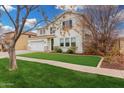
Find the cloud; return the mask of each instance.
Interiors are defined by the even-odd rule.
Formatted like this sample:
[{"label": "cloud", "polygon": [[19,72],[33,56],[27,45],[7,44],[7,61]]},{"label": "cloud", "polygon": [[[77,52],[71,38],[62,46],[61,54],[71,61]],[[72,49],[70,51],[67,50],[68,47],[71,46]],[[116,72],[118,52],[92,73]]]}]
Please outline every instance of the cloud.
[{"label": "cloud", "polygon": [[37,33],[37,30],[33,30],[30,32]]},{"label": "cloud", "polygon": [[12,27],[8,26],[4,26],[1,28],[7,31],[12,31],[14,29]]},{"label": "cloud", "polygon": [[4,33],[10,32],[15,30],[10,26],[6,25],[6,26],[1,23],[0,24],[0,35]]},{"label": "cloud", "polygon": [[37,22],[38,21],[34,18],[30,19],[26,19],[26,21],[25,26],[26,26],[30,27],[35,25]]},{"label": "cloud", "polygon": [[56,9],[59,9],[67,11],[74,11],[83,10],[84,9],[83,5],[58,5],[57,4]]},{"label": "cloud", "polygon": [[[8,12],[11,12],[12,11],[17,9],[10,5],[4,5],[4,6]],[[0,10],[5,11],[1,5]]]},{"label": "cloud", "polygon": [[119,18],[120,21],[124,21],[124,10],[121,10],[117,15],[116,17]]},{"label": "cloud", "polygon": [[123,30],[119,30],[119,37],[124,37],[124,30],[122,29]]}]

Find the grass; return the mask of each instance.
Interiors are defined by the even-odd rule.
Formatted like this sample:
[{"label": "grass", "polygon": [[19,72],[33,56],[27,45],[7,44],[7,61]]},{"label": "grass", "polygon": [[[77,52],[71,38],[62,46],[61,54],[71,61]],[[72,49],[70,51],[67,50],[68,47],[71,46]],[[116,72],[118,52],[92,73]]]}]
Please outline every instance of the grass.
[{"label": "grass", "polygon": [[86,56],[72,55],[63,54],[49,53],[44,53],[38,52],[36,53],[31,53],[20,55],[21,56],[34,58],[43,59],[52,60],[64,62],[75,64],[83,65],[96,67],[99,62],[101,58],[97,56]]},{"label": "grass", "polygon": [[58,67],[52,66],[45,64],[36,63],[32,62],[17,60],[19,69],[15,71],[8,71],[7,67],[8,65],[8,59],[0,59],[0,87],[4,88],[5,87],[13,87],[24,88],[22,87],[31,88],[36,88],[34,87],[40,88],[44,88],[42,87],[49,88],[55,88],[53,87],[62,88],[60,87],[69,88],[75,87],[79,88],[90,87],[124,87],[124,79],[116,78],[105,76],[93,74],[83,73],[71,70]]}]

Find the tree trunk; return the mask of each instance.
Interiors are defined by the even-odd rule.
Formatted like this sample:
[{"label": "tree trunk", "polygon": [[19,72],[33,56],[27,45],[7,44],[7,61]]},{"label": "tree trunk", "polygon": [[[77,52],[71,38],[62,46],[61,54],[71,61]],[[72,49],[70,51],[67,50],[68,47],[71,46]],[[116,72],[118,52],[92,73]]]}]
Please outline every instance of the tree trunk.
[{"label": "tree trunk", "polygon": [[10,59],[9,57],[9,63],[10,61],[9,65],[9,69],[12,70],[16,70],[17,69],[16,58],[15,48],[9,48],[9,52],[8,50],[9,55]]}]

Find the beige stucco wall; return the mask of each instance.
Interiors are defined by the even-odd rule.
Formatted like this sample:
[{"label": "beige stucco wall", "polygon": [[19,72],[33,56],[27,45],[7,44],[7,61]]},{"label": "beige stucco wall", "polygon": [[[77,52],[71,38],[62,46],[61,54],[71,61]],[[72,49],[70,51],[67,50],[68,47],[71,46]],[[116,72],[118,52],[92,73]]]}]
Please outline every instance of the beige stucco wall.
[{"label": "beige stucco wall", "polygon": [[27,49],[28,41],[28,35],[21,35],[16,44],[15,49],[18,50],[26,50]]},{"label": "beige stucco wall", "polygon": [[2,45],[0,43],[0,53],[2,50]]},{"label": "beige stucco wall", "polygon": [[120,53],[123,54],[124,54],[124,38],[121,38],[120,41]]},{"label": "beige stucco wall", "polygon": [[[27,49],[28,41],[28,35],[22,34],[18,40],[15,47],[16,50],[26,50]],[[11,38],[13,37],[14,33],[9,33],[11,34],[7,34],[6,37],[6,41],[9,42],[10,42]]]}]

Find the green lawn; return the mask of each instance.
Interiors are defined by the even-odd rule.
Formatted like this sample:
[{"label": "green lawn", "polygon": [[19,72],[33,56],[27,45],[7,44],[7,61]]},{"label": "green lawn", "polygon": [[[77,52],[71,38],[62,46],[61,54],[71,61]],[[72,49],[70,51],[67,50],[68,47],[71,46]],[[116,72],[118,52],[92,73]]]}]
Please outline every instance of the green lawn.
[{"label": "green lawn", "polygon": [[94,74],[83,73],[75,71],[62,68],[48,65],[47,64],[43,64],[30,62],[18,60],[18,65],[19,69],[16,71],[8,71],[7,67],[8,65],[8,59],[0,59],[0,87],[19,87],[17,88],[24,87],[33,87],[31,88],[37,87],[41,87],[39,88],[45,87],[49,88],[54,87],[60,87],[58,88],[65,87],[100,87],[124,87],[124,79],[116,78],[105,76],[98,75]]},{"label": "green lawn", "polygon": [[72,55],[63,54],[49,53],[44,53],[38,52],[36,53],[30,53],[21,55],[19,56],[29,57],[41,59],[53,60],[58,61],[70,63],[84,65],[88,66],[92,66],[96,67],[99,62],[101,58],[97,56],[86,56]]}]

